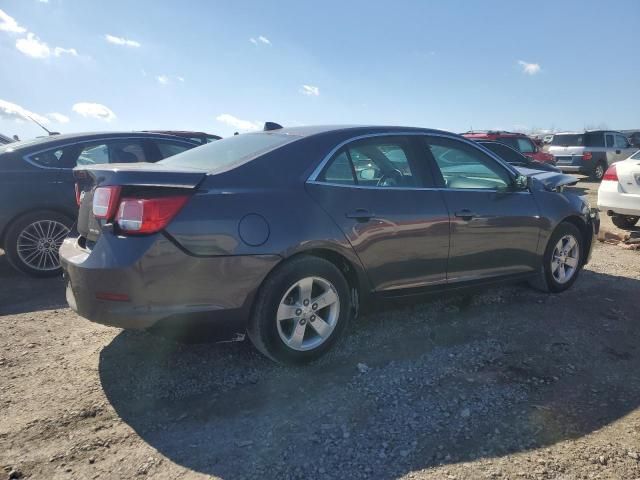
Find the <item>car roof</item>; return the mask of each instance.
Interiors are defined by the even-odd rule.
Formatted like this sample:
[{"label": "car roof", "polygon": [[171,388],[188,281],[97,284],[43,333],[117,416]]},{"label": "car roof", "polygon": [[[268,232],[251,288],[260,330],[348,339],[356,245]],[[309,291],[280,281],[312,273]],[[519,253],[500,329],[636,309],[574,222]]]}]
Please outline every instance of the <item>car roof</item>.
[{"label": "car roof", "polygon": [[496,136],[505,137],[527,137],[529,136],[523,133],[503,131],[491,130],[486,131],[469,131],[462,134],[464,136],[468,138],[479,138],[498,137]]},{"label": "car roof", "polygon": [[158,133],[140,132],[131,131],[133,132],[89,132],[66,134],[54,135],[43,137],[38,137],[34,139],[16,142],[7,145],[4,147],[11,147],[11,151],[29,149],[33,147],[46,148],[50,145],[53,146],[60,144],[64,144],[108,138],[128,138],[132,137],[143,138],[151,138],[177,140],[177,139],[195,145],[199,143],[183,137],[179,137],[172,135]]},{"label": "car roof", "polygon": [[319,135],[337,133],[350,133],[354,135],[361,135],[383,133],[396,134],[407,133],[441,133],[452,134],[442,130],[414,127],[375,125],[315,125],[313,126],[302,126],[292,127],[270,130],[263,133],[272,134],[280,134],[301,137],[309,137]]},{"label": "car roof", "polygon": [[173,135],[178,136],[198,136],[215,137],[219,139],[223,138],[218,135],[200,131],[176,130],[142,130],[142,132],[149,133],[157,133]]}]

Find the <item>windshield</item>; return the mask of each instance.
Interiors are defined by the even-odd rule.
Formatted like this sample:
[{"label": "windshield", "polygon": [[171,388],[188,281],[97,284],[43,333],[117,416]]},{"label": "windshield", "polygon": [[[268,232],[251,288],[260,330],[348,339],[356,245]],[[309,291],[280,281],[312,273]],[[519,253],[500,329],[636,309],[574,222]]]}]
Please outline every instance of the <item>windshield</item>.
[{"label": "windshield", "polygon": [[237,167],[255,158],[260,155],[294,141],[300,137],[275,133],[249,133],[230,137],[216,141],[171,157],[157,163],[170,166],[198,169],[218,173]]}]

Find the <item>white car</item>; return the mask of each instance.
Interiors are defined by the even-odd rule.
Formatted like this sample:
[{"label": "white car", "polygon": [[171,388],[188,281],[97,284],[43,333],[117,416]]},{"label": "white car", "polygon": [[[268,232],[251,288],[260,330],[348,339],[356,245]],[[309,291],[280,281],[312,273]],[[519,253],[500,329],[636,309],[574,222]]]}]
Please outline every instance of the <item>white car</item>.
[{"label": "white car", "polygon": [[633,227],[640,218],[640,150],[627,159],[614,163],[608,168],[604,175],[598,191],[598,198],[597,202],[599,210],[604,211],[611,216],[613,222],[617,227],[625,229]]}]

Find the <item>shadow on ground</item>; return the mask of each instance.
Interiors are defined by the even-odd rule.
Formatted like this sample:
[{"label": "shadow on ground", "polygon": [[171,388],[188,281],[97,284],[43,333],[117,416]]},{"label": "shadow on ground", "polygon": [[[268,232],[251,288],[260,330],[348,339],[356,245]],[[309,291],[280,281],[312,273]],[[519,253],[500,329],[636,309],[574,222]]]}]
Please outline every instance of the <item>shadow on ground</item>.
[{"label": "shadow on ground", "polygon": [[220,345],[182,345],[145,334],[122,332],[101,352],[99,369],[104,392],[119,415],[148,443],[172,461],[191,469],[227,479],[249,478],[396,478],[415,469],[508,454],[583,436],[624,416],[640,404],[639,354],[636,304],[640,281],[585,271],[571,291],[552,297],[518,286],[487,291],[470,297],[454,297],[371,314],[359,320],[336,350],[312,366],[298,369],[278,366],[256,354],[248,343]]},{"label": "shadow on ground", "polygon": [[[62,277],[43,279],[32,278],[16,271],[9,265],[3,252],[0,249],[0,315],[13,314],[60,308],[65,308],[67,304],[65,298],[65,287]],[[10,284],[10,289],[1,287]]]}]

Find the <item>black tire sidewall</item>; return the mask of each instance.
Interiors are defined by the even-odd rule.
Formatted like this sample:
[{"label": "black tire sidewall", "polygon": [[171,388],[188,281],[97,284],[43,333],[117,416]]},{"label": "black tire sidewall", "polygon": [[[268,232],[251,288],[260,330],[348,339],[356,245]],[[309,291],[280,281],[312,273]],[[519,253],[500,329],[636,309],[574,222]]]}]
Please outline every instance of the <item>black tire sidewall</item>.
[{"label": "black tire sidewall", "polygon": [[[337,267],[330,262],[320,258],[301,256],[285,263],[265,282],[258,297],[251,321],[249,335],[258,349],[276,361],[289,364],[303,364],[314,360],[321,356],[334,345],[341,336],[349,321],[352,313],[349,289],[346,279]],[[333,284],[340,301],[340,310],[337,323],[329,338],[321,346],[309,351],[297,351],[290,348],[282,341],[277,329],[276,315],[281,299],[289,288],[299,280],[311,276],[319,277]]]},{"label": "black tire sidewall", "polygon": [[44,278],[57,276],[61,274],[62,270],[58,268],[54,270],[44,271],[35,269],[24,263],[20,258],[17,251],[17,242],[20,232],[30,224],[40,220],[53,220],[64,224],[69,228],[73,226],[73,221],[70,217],[59,212],[47,210],[42,210],[33,212],[23,215],[12,222],[7,230],[4,243],[5,254],[10,265],[19,271],[30,276],[35,277]]},{"label": "black tire sidewall", "polygon": [[[598,162],[594,168],[591,177],[597,181],[601,181],[607,168],[606,164],[603,162]],[[598,176],[597,174],[597,170],[598,166],[602,166],[602,175]]]},{"label": "black tire sidewall", "polygon": [[638,221],[638,216],[620,215],[615,215],[611,217],[612,221],[616,227],[623,229],[632,228]]},{"label": "black tire sidewall", "polygon": [[[549,292],[558,293],[564,291],[570,288],[577,279],[582,268],[584,256],[584,241],[583,236],[579,229],[573,224],[566,222],[562,222],[556,228],[549,239],[543,260],[544,273]],[[579,248],[579,262],[577,270],[569,281],[565,283],[558,283],[553,276],[551,269],[551,259],[555,246],[560,239],[567,234],[574,236],[578,242]]]}]

